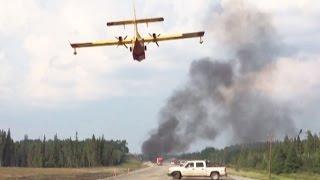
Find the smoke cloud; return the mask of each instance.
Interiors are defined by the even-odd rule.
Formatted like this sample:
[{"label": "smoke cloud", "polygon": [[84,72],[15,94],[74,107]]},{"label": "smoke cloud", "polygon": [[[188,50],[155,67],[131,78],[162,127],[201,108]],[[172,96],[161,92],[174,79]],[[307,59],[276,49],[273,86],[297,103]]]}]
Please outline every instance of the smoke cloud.
[{"label": "smoke cloud", "polygon": [[277,101],[257,88],[259,83],[257,78],[262,72],[265,73],[267,69],[275,68],[274,64],[281,54],[281,45],[278,37],[273,27],[269,16],[252,8],[240,8],[233,4],[224,8],[222,13],[214,15],[215,22],[209,28],[210,33],[215,34],[215,41],[220,42],[222,46],[227,48],[229,53],[234,55],[233,60],[222,60],[207,58],[194,61],[190,66],[188,82],[184,86],[173,93],[166,104],[161,110],[159,116],[159,126],[142,145],[142,152],[150,155],[154,155],[172,153],[176,153],[188,150],[191,144],[200,139],[214,141],[218,134],[223,131],[232,129],[233,143],[245,143],[265,140],[267,135],[272,132],[274,135],[281,136],[285,134],[292,134],[295,130],[294,125],[289,108],[281,104]]}]

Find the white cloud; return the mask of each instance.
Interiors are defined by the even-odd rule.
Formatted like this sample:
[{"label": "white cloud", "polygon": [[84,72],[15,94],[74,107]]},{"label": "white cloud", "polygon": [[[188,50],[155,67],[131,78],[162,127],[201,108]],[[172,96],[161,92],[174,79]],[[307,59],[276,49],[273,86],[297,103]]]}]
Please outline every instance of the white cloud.
[{"label": "white cloud", "polygon": [[2,51],[0,51],[0,97],[4,97],[9,95],[10,93],[10,88],[8,87],[10,84],[11,79],[12,81],[13,70],[7,58],[5,53]]},{"label": "white cloud", "polygon": [[41,17],[39,13],[41,12],[38,5],[35,0],[28,0],[24,1],[18,0],[7,1],[3,0],[1,1],[0,12],[1,12],[0,19],[0,32],[2,35],[5,34],[19,33],[26,31],[28,26],[28,22],[32,21],[35,17]]},{"label": "white cloud", "polygon": [[252,0],[248,0],[248,2],[254,4],[260,9],[264,11],[270,12],[291,11],[301,11],[307,13],[312,12],[319,8],[320,3],[316,0],[283,0],[279,1],[275,0],[258,0],[260,1]]},{"label": "white cloud", "polygon": [[276,64],[268,68],[263,72],[259,75],[257,82],[257,87],[276,99],[286,102],[295,102],[303,100],[305,102],[309,101],[313,101],[313,98],[320,95],[319,93],[320,87],[320,73],[318,69],[320,65],[320,57],[315,57],[312,59],[308,59],[298,58],[300,59],[284,58],[280,59]]}]

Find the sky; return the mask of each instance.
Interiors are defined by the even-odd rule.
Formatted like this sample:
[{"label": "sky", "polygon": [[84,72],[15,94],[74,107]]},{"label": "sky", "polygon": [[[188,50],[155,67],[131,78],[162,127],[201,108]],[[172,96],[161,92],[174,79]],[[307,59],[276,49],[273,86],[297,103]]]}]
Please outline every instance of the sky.
[{"label": "sky", "polygon": [[[143,24],[138,27],[142,35],[155,32],[160,34],[205,30],[204,44],[200,45],[198,39],[193,39],[161,43],[159,48],[154,44],[149,44],[146,60],[140,63],[132,60],[132,55],[123,47],[109,47],[80,49],[75,57],[68,41],[77,42],[104,39],[112,39],[118,36],[132,35],[133,31],[132,27],[106,27],[106,21],[128,19],[133,17],[131,0],[59,0],[53,1],[31,0],[0,0],[0,129],[10,129],[14,138],[19,141],[26,133],[31,138],[38,138],[45,135],[50,139],[57,133],[60,138],[74,137],[77,131],[81,139],[102,134],[108,139],[126,139],[131,152],[140,152],[141,145],[158,123],[158,112],[172,93],[186,82],[190,64],[194,60],[206,57],[225,59],[232,58],[219,39],[218,34],[210,30],[215,24],[214,17],[234,3],[250,6],[270,15],[274,26],[284,46],[286,52],[277,62],[277,71],[270,77],[261,77],[261,88],[283,103],[293,104],[292,109],[297,127],[320,132],[320,114],[318,110],[320,99],[320,26],[318,22],[320,16],[320,2],[316,0],[229,0],[148,0],[136,0],[137,17],[164,17],[165,21],[147,26]],[[228,144],[228,134],[222,134],[215,142],[198,142],[193,149],[200,149],[208,145],[222,147]]]}]

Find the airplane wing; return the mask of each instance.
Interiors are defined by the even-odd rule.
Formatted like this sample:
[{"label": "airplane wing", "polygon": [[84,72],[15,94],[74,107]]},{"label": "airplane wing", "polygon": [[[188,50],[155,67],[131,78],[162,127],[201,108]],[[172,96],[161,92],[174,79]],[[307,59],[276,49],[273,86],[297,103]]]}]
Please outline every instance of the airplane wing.
[{"label": "airplane wing", "polygon": [[200,37],[200,44],[201,42],[202,44],[202,40],[201,38],[204,36],[205,32],[194,32],[190,33],[184,33],[178,34],[166,35],[158,34],[158,35],[154,33],[155,34],[150,34],[150,36],[144,38],[144,42],[154,42],[158,45],[157,41],[158,42],[161,41],[176,40],[180,39],[193,38]]},{"label": "airplane wing", "polygon": [[130,44],[132,43],[132,39],[131,38],[127,40],[126,38],[124,39],[123,40],[120,36],[118,39],[119,40],[104,40],[91,42],[79,43],[70,43],[71,47],[75,49],[78,48],[92,47],[103,46],[111,46],[115,45],[118,46],[123,45]]},{"label": "airplane wing", "polygon": [[162,17],[158,17],[160,18],[148,18],[144,19],[130,20],[119,21],[109,22],[108,21],[107,26],[113,26],[126,25],[138,23],[136,24],[145,23],[159,22],[164,21],[164,18]]}]

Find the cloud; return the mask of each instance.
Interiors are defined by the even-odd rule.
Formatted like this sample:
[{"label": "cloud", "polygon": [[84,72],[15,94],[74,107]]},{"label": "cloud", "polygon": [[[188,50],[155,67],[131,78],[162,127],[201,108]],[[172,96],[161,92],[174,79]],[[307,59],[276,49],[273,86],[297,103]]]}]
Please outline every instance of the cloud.
[{"label": "cloud", "polygon": [[2,35],[9,35],[13,33],[17,33],[26,31],[27,30],[27,23],[31,21],[36,17],[41,17],[40,14],[41,10],[40,10],[38,5],[35,0],[19,1],[18,0],[8,1],[2,0],[1,3],[0,11],[2,12],[2,16],[0,18],[0,31]]},{"label": "cloud", "polygon": [[320,57],[312,57],[315,59],[307,59],[299,58],[301,59],[284,58],[280,59],[273,67],[276,68],[265,69],[259,76],[259,78],[256,83],[256,87],[261,90],[268,94],[276,99],[286,102],[295,102],[303,100],[312,101],[313,97],[319,96],[320,82],[320,72],[317,70],[320,65]]},{"label": "cloud", "polygon": [[2,51],[0,51],[0,65],[1,69],[0,74],[0,94],[5,95],[2,97],[7,96],[10,94],[10,89],[7,87],[10,85],[10,81],[12,78],[13,70],[7,58],[5,53]]}]

